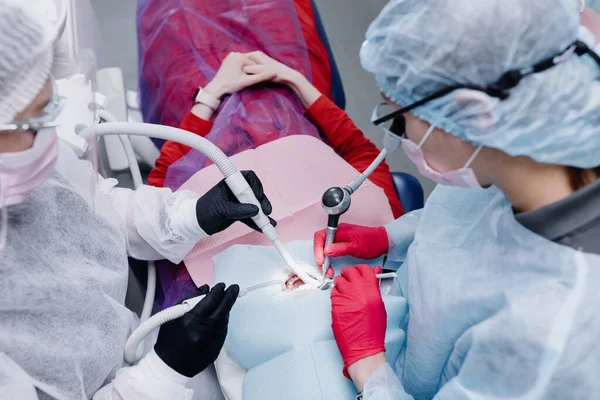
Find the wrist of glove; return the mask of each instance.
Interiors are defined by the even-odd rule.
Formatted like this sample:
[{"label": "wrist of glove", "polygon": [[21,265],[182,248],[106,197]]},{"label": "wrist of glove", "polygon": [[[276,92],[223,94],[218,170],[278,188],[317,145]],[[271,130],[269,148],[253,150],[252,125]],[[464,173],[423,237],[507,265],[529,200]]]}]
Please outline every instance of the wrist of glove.
[{"label": "wrist of glove", "polygon": [[382,226],[376,227],[368,227],[343,223],[340,224],[336,233],[335,242],[325,248],[326,230],[316,232],[314,236],[314,254],[318,265],[323,265],[325,256],[332,257],[351,256],[362,259],[375,259],[387,253],[389,249],[389,241],[386,229]]},{"label": "wrist of glove", "polygon": [[[259,214],[259,209],[256,205],[240,203],[223,179],[196,202],[196,214],[198,223],[203,231],[210,235],[220,232],[231,226],[234,222],[238,221],[242,222],[251,228],[260,232],[260,230],[251,218]],[[272,206],[264,192],[262,183],[253,171],[242,171],[242,174],[249,184],[258,200],[265,215],[270,215],[272,211]],[[270,218],[271,224],[276,227],[276,221]]]},{"label": "wrist of glove", "polygon": [[339,276],[335,278],[335,284],[331,292],[332,310],[332,327],[333,333],[344,362],[344,375],[349,378],[347,367],[366,357],[385,351],[385,338],[387,319],[387,315],[381,294],[378,280],[376,274],[381,273],[381,267],[372,268],[367,265],[361,265],[354,267],[345,267]]},{"label": "wrist of glove", "polygon": [[227,333],[229,317],[230,312],[239,294],[239,285],[232,285],[225,291],[225,284],[219,283],[209,291],[208,286],[204,285],[188,298],[206,295],[195,307],[183,316],[161,326],[154,350],[161,360],[176,372],[187,377],[192,377],[203,371],[216,360],[224,344]]}]

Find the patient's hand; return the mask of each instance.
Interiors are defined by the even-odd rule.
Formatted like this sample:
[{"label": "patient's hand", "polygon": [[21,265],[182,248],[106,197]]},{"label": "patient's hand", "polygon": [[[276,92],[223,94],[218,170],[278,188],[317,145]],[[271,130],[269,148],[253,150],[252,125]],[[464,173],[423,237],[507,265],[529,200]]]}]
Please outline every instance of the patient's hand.
[{"label": "patient's hand", "polygon": [[253,63],[242,68],[246,73],[259,74],[267,73],[273,75],[272,82],[279,83],[288,86],[299,98],[305,107],[310,107],[322,95],[304,75],[290,67],[272,58],[266,54],[260,51],[245,54]]},{"label": "patient's hand", "polygon": [[250,52],[245,54],[253,63],[243,67],[243,70],[249,73],[261,73],[268,72],[274,75],[273,82],[277,83],[286,84],[293,79],[293,75],[297,73],[295,70],[269,56],[261,51]]},{"label": "patient's hand", "polygon": [[253,85],[274,79],[275,73],[271,71],[251,72],[245,72],[244,67],[257,64],[247,56],[241,53],[232,52],[224,59],[217,73],[211,82],[208,83],[203,89],[208,93],[220,99],[223,95],[235,93]]}]

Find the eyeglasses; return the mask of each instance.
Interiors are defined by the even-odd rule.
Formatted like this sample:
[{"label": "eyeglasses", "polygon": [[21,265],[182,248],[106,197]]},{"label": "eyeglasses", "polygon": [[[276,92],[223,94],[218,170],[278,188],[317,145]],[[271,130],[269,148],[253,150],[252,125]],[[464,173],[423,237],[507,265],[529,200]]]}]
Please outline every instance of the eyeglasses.
[{"label": "eyeglasses", "polygon": [[48,104],[45,106],[41,115],[23,120],[17,120],[5,125],[0,125],[0,131],[12,131],[17,130],[28,131],[32,131],[36,132],[41,129],[52,128],[59,125],[54,122],[63,110],[66,102],[66,98],[59,95],[55,81],[51,78],[52,86],[52,94]]},{"label": "eyeglasses", "polygon": [[[391,120],[387,119],[380,123],[378,125],[375,121],[381,120],[387,117],[391,113],[386,113],[384,117],[380,117],[381,111],[385,106],[389,108],[389,104],[386,102],[382,102],[374,107],[371,117],[371,121],[375,123],[377,126],[383,125],[384,130],[389,131],[394,135],[399,137],[406,138],[406,121],[403,115],[398,115]],[[392,114],[396,113],[395,110]]]},{"label": "eyeglasses", "polygon": [[397,118],[410,111],[438,98],[444,97],[456,90],[463,89],[469,89],[483,92],[492,97],[498,98],[505,101],[510,95],[510,90],[517,86],[521,82],[523,78],[533,74],[545,71],[565,61],[573,54],[580,56],[587,54],[591,56],[600,66],[600,56],[590,49],[588,45],[581,41],[577,41],[557,55],[544,60],[531,67],[522,69],[509,71],[502,75],[500,79],[492,85],[485,87],[476,85],[464,84],[459,84],[442,89],[428,96],[421,100],[379,118],[373,121],[376,126],[391,120],[395,121],[389,129],[396,134],[392,128],[396,123],[396,129],[400,129],[405,123],[403,118]]}]

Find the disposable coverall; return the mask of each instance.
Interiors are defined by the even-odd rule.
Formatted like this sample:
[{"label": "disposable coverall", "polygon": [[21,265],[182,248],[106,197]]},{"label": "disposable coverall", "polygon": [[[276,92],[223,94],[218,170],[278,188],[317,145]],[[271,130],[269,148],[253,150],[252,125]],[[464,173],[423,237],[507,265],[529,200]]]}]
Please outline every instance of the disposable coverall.
[{"label": "disposable coverall", "polygon": [[[114,187],[117,181],[100,179],[93,194],[90,190],[95,172],[89,163],[79,160],[68,146],[61,145],[56,171],[52,179],[36,189],[23,204],[8,208],[8,241],[4,250],[0,252],[2,307],[0,311],[0,398],[23,399],[121,399],[190,399],[193,393],[183,386],[190,380],[170,369],[153,352],[137,366],[125,367],[123,363],[124,344],[136,320],[133,313],[124,306],[128,275],[128,256],[146,260],[166,258],[177,264],[205,234],[198,226],[195,207],[198,196],[190,192],[173,193],[169,190],[144,186],[136,191]],[[208,381],[200,398],[221,398],[220,390]],[[91,211],[94,199],[96,212]]]},{"label": "disposable coverall", "polygon": [[600,358],[594,338],[600,327],[600,320],[594,316],[600,304],[597,288],[600,277],[600,256],[579,251],[548,240],[529,231],[517,222],[510,204],[495,187],[482,191],[438,186],[421,212],[404,216],[387,227],[392,245],[388,257],[392,261],[403,262],[395,285],[395,293],[407,297],[409,308],[406,344],[395,367],[398,377],[389,365],[382,366],[364,385],[364,398],[369,400],[406,399],[542,398],[546,399],[593,398],[600,389],[597,374]]}]

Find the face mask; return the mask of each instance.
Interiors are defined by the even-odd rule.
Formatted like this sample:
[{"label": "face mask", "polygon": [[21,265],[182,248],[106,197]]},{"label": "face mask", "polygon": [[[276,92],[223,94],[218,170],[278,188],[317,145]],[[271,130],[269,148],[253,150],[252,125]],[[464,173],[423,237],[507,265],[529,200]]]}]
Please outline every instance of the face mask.
[{"label": "face mask", "polygon": [[431,125],[426,134],[418,145],[408,139],[403,137],[401,146],[409,158],[417,167],[420,173],[425,177],[441,185],[481,189],[482,187],[478,181],[473,170],[470,166],[481,150],[483,146],[479,146],[463,168],[445,173],[441,173],[434,170],[428,163],[421,148],[435,128]]},{"label": "face mask", "polygon": [[50,128],[48,129],[42,129],[37,132],[33,145],[31,148],[21,152],[9,153],[0,153],[0,210],[10,206],[21,204],[32,191],[45,182],[52,176],[58,156],[58,139],[55,129]]}]

